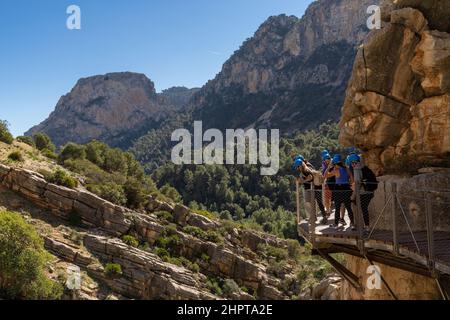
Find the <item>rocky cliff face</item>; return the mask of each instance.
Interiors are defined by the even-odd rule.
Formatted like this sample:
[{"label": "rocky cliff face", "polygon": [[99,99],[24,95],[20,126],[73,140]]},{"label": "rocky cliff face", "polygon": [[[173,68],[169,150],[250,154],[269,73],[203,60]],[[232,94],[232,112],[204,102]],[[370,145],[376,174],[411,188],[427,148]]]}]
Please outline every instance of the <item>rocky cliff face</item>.
[{"label": "rocky cliff face", "polygon": [[195,119],[203,119],[209,127],[226,128],[257,126],[278,127],[287,131],[298,129],[306,129],[331,119],[338,120],[339,108],[343,101],[345,88],[349,77],[357,46],[367,33],[366,21],[368,16],[365,10],[375,1],[357,0],[323,0],[312,3],[301,20],[293,16],[282,15],[269,18],[258,30],[252,38],[246,41],[224,65],[222,70],[215,79],[206,84],[199,93],[194,96],[192,103],[195,109],[194,114]]},{"label": "rocky cliff face", "polygon": [[435,0],[416,1],[412,0],[384,1],[382,11],[384,24],[382,29],[371,32],[363,47],[359,49],[348,88],[341,121],[341,143],[360,147],[365,150],[368,164],[379,173],[397,166],[399,161],[406,165],[405,160],[434,165],[441,164],[450,165],[450,35],[449,30],[450,2]]},{"label": "rocky cliff face", "polygon": [[58,146],[62,145],[68,142],[85,143],[94,139],[106,142],[111,145],[129,148],[130,141],[144,134],[150,129],[156,126],[172,112],[183,107],[183,103],[193,94],[189,89],[170,89],[158,95],[155,90],[154,85],[144,74],[126,73],[114,73],[81,79],[71,91],[60,99],[54,112],[44,122],[30,130],[26,135],[31,135],[38,132],[43,132],[49,135]]},{"label": "rocky cliff face", "polygon": [[200,90],[197,88],[190,89],[185,87],[173,87],[162,91],[159,95],[160,99],[164,101],[164,104],[174,106],[176,110],[180,110],[186,107],[193,95]]}]

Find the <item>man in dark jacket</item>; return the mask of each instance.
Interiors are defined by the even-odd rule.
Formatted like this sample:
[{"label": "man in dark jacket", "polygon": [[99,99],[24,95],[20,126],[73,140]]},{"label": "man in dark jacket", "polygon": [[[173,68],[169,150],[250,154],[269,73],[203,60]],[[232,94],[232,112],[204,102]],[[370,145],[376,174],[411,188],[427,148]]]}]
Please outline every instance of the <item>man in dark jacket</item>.
[{"label": "man in dark jacket", "polygon": [[354,175],[355,183],[360,183],[360,194],[361,208],[365,225],[364,229],[368,231],[370,222],[369,217],[369,207],[370,203],[374,197],[374,193],[378,187],[378,182],[376,176],[372,170],[366,166],[361,164],[361,157],[355,154],[349,156],[349,161],[354,171]]}]

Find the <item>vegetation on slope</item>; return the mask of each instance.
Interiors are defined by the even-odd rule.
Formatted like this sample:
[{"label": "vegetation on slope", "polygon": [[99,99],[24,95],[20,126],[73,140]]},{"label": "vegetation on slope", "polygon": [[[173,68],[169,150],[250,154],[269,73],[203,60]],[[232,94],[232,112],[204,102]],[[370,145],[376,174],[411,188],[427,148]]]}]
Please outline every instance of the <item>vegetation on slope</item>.
[{"label": "vegetation on slope", "polygon": [[61,296],[63,291],[61,285],[48,279],[45,274],[45,266],[50,260],[50,256],[44,249],[44,243],[32,226],[28,225],[22,217],[18,214],[3,210],[0,210],[0,297],[7,299],[57,299]]},{"label": "vegetation on slope", "polygon": [[339,130],[337,124],[323,124],[318,129],[300,133],[289,139],[283,138],[280,143],[280,172],[274,176],[260,176],[259,166],[247,165],[187,165],[179,166],[169,163],[161,166],[153,172],[152,176],[158,187],[171,186],[178,190],[185,204],[196,210],[206,210],[214,212],[216,216],[225,219],[234,219],[259,230],[271,233],[281,237],[290,238],[297,238],[295,215],[296,206],[295,199],[295,182],[290,170],[293,157],[297,154],[302,154],[317,166],[321,165],[320,152],[326,148],[333,152],[339,150],[338,137]]}]

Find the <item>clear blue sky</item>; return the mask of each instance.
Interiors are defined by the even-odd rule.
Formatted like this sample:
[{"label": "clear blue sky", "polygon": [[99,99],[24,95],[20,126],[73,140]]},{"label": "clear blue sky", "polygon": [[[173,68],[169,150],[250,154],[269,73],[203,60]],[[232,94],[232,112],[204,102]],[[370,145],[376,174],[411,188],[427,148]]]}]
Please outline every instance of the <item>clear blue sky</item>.
[{"label": "clear blue sky", "polygon": [[[14,135],[18,135],[45,119],[54,108],[59,98],[71,89],[79,78],[108,72],[129,71],[144,73],[153,81],[158,91],[174,86],[200,87],[219,72],[222,65],[246,38],[250,37],[269,16],[283,14],[302,16],[311,0],[70,0],[0,0],[0,119],[7,120]],[[66,26],[66,8],[72,4],[80,6],[82,15],[82,30],[68,30]]]}]

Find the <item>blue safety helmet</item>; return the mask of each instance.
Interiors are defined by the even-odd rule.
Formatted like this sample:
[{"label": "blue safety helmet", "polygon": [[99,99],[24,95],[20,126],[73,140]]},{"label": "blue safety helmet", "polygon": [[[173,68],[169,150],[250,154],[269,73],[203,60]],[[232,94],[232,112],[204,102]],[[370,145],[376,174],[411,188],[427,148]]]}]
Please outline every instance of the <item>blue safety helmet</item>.
[{"label": "blue safety helmet", "polygon": [[332,158],[334,164],[339,163],[343,162],[342,161],[342,156],[340,154],[336,154],[333,158],[333,160]]},{"label": "blue safety helmet", "polygon": [[303,155],[298,155],[294,157],[294,162],[298,160],[301,160],[302,162],[306,160],[305,159]]},{"label": "blue safety helmet", "polygon": [[325,151],[322,152],[321,156],[323,161],[328,160],[332,159],[331,158],[331,156],[329,152],[325,150]]},{"label": "blue safety helmet", "polygon": [[296,158],[296,161],[295,159],[293,166],[292,164],[292,169],[293,171],[297,171],[300,166],[302,166],[304,160],[303,160],[300,158]]},{"label": "blue safety helmet", "polygon": [[353,162],[361,162],[361,157],[359,155],[355,154],[350,154],[352,155],[349,155],[348,159],[350,165]]}]

